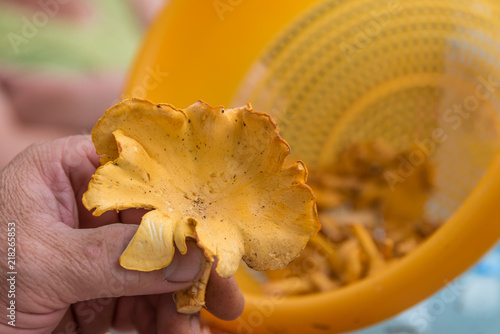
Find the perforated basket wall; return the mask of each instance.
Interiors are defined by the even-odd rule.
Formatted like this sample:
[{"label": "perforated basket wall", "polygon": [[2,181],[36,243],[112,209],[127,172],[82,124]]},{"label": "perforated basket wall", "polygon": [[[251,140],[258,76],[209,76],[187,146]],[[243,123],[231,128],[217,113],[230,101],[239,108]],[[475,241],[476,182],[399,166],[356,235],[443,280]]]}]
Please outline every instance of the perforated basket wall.
[{"label": "perforated basket wall", "polygon": [[498,149],[499,139],[498,117],[500,112],[500,5],[494,1],[464,1],[458,0],[416,1],[330,0],[317,2],[314,7],[293,21],[267,48],[250,70],[233,103],[238,105],[251,100],[255,109],[271,113],[280,125],[280,132],[293,148],[294,158],[304,159],[312,169],[330,165],[343,148],[355,142],[382,140],[397,149],[414,149],[412,163],[418,164],[422,157],[430,160],[435,165],[437,190],[426,206],[429,219],[446,219],[455,211],[480,179]]}]

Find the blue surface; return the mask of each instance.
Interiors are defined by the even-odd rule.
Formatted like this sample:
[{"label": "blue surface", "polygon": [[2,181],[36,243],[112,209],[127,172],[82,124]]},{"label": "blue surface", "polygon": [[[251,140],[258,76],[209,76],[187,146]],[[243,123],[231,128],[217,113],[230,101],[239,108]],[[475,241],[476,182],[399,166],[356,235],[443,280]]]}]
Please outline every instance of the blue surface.
[{"label": "blue surface", "polygon": [[430,298],[388,321],[364,330],[352,332],[351,334],[487,334],[500,334],[500,243],[486,255],[471,269]]}]

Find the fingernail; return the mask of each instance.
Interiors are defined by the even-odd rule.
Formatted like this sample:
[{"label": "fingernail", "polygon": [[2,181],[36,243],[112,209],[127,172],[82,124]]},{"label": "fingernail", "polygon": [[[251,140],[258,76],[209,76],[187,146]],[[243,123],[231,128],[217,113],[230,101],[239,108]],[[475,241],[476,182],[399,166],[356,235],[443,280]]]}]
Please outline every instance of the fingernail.
[{"label": "fingernail", "polygon": [[204,263],[202,251],[192,242],[187,242],[187,252],[183,256],[177,249],[173,259],[169,266],[166,267],[164,273],[165,280],[166,280],[172,283],[191,282],[195,280],[202,268],[203,263]]},{"label": "fingernail", "polygon": [[194,334],[200,334],[200,325],[199,314],[194,314],[196,315],[192,315],[190,319],[190,325],[191,329]]}]

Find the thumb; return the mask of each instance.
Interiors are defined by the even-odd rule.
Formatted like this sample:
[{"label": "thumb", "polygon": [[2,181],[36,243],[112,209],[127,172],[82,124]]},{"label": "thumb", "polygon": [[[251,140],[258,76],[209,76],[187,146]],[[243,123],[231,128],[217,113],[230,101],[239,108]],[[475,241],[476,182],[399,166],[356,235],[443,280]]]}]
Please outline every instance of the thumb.
[{"label": "thumb", "polygon": [[62,224],[61,228],[66,230],[69,235],[68,241],[65,248],[58,245],[59,254],[68,257],[67,262],[72,263],[71,267],[64,265],[60,276],[70,282],[69,299],[65,301],[69,303],[97,298],[142,295],[166,293],[186,288],[192,285],[199,278],[205,262],[203,253],[194,242],[188,242],[188,252],[184,255],[180,254],[177,250],[172,261],[168,267],[150,272],[143,272],[125,269],[120,266],[119,261],[120,256],[127,246],[137,229],[137,225],[119,224],[113,224],[91,229],[72,229]]}]

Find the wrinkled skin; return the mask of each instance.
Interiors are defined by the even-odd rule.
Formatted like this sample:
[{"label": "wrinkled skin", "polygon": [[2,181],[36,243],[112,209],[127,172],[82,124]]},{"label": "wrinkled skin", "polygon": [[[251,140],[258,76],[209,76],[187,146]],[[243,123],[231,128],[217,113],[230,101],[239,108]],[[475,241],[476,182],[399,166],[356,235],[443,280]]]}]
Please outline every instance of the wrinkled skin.
[{"label": "wrinkled skin", "polygon": [[[204,262],[201,251],[191,242],[186,255],[175,254],[173,262],[165,269],[149,272],[128,271],[119,266],[118,259],[135,232],[143,212],[128,210],[120,213],[110,212],[96,218],[82,206],[81,200],[92,174],[99,164],[90,139],[86,135],[66,138],[33,146],[22,153],[0,172],[0,223],[2,231],[7,231],[8,222],[14,222],[16,231],[16,327],[7,326],[9,319],[3,315],[0,319],[0,333],[104,333],[111,327],[124,331],[136,330],[140,333],[199,333],[199,315],[188,316],[176,313],[172,297],[172,292],[189,286],[199,278]],[[222,279],[213,272],[207,290],[207,309],[216,316],[228,320],[236,318],[241,312],[244,304],[241,293],[233,279]],[[0,242],[1,274],[0,308],[5,310],[9,301],[7,280],[7,237],[5,233]]]}]

